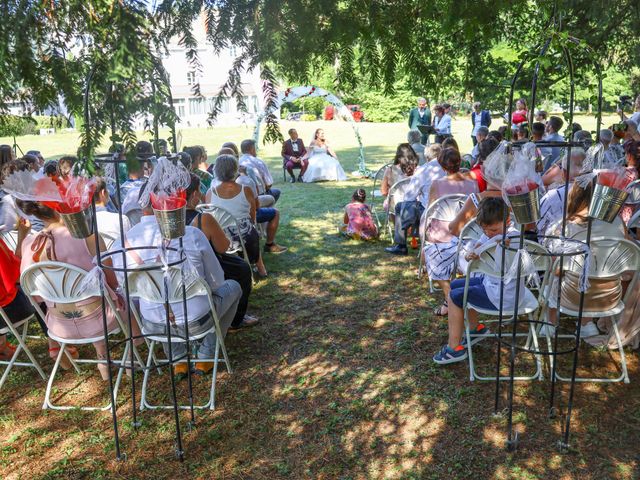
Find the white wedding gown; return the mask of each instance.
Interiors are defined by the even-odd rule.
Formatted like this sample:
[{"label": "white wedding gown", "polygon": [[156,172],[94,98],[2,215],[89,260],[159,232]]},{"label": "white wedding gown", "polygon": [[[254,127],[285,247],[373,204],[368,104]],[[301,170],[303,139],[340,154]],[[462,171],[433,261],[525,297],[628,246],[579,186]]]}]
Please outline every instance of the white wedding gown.
[{"label": "white wedding gown", "polygon": [[308,183],[322,181],[343,181],[347,180],[347,176],[338,160],[327,153],[327,148],[314,146],[309,157],[309,165],[303,177],[303,182]]}]

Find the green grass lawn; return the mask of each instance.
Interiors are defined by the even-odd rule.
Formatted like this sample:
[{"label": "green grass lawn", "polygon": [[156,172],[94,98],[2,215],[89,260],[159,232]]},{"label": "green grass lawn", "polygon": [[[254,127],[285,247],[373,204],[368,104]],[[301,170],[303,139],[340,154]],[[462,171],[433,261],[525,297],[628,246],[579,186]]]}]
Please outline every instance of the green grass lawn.
[{"label": "green grass lawn", "polygon": [[[289,247],[288,253],[265,258],[270,277],[255,287],[249,312],[262,318],[260,327],[228,335],[227,344],[234,372],[219,377],[215,412],[197,413],[197,427],[184,431],[186,462],[181,465],[174,457],[172,414],[145,411],[138,415],[143,425],[136,431],[131,427],[130,381],[125,379],[121,390],[119,416],[125,462],[115,462],[109,413],[41,411],[45,385],[33,372],[21,370],[0,393],[0,478],[51,479],[55,478],[344,479],[633,479],[639,477],[640,390],[638,353],[628,351],[631,385],[577,385],[570,454],[560,455],[554,446],[560,437],[560,421],[547,418],[549,381],[516,384],[514,421],[521,437],[517,454],[504,451],[506,416],[493,416],[494,383],[469,382],[467,363],[437,368],[430,359],[446,339],[446,321],[430,314],[441,299],[439,294],[430,295],[425,282],[416,279],[417,257],[390,258],[382,251],[387,242],[360,243],[338,237],[335,228],[354,188],[371,186],[371,180],[354,178],[342,183],[283,184],[278,146],[263,146],[261,151],[283,193],[278,205],[283,215],[277,241]],[[405,140],[405,124],[364,124],[360,126],[369,168],[391,161],[396,144]],[[324,127],[347,172],[357,169],[357,144],[348,124],[334,122],[295,123],[306,143],[317,126]],[[63,401],[106,401],[105,389],[96,372],[87,368],[82,376],[66,371],[59,383]],[[184,144],[204,144],[212,158],[223,141],[239,141],[252,135],[248,127],[183,130]],[[22,149],[38,148],[51,157],[75,151],[77,137],[69,134],[19,139]],[[582,348],[580,373],[602,372],[611,360],[606,352]],[[488,373],[493,364],[495,347],[487,341],[477,347],[479,368]],[[169,381],[166,373],[151,383],[154,398],[168,401]],[[468,122],[454,122],[454,131],[463,150],[470,148]],[[35,340],[36,350],[46,368],[51,368],[44,341]],[[194,378],[197,396],[207,395],[208,379]],[[561,414],[566,406],[568,388],[561,384],[559,388]],[[524,354],[518,368],[532,367]],[[180,386],[181,401],[186,402],[185,381]],[[504,384],[500,395],[504,408],[507,388]],[[580,120],[587,129],[592,125],[586,118]],[[568,360],[560,363],[567,373]],[[138,396],[141,381],[137,374]]]}]

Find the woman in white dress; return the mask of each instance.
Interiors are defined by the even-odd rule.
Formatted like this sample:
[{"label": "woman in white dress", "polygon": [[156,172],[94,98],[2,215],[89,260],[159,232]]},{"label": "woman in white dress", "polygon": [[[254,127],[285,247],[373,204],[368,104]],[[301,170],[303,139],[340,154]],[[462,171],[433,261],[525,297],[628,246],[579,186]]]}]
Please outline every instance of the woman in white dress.
[{"label": "woman in white dress", "polygon": [[322,181],[346,181],[347,177],[334,152],[330,149],[325,140],[325,135],[323,129],[317,129],[314,135],[314,139],[310,144],[306,154],[302,159],[308,159],[309,165],[303,177],[303,182],[308,183]]}]

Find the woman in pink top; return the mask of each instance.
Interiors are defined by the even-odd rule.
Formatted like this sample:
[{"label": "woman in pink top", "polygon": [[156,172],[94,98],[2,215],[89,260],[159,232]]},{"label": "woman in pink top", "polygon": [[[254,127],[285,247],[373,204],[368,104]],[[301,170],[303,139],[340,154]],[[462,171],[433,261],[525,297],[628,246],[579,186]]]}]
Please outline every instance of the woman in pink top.
[{"label": "woman in pink top", "polygon": [[344,225],[342,232],[347,236],[358,239],[369,240],[377,238],[379,234],[370,209],[365,203],[366,197],[366,193],[364,189],[357,189],[352,196],[352,202],[346,205],[344,217],[343,221]]},{"label": "woman in pink top", "polygon": [[[56,261],[70,264],[87,271],[94,269],[93,259],[96,255],[94,235],[84,239],[77,239],[72,237],[56,211],[37,202],[23,202],[18,199],[17,204],[28,215],[32,215],[44,222],[45,228],[37,234],[30,234],[21,241],[21,271],[40,261]],[[93,297],[74,304],[55,304],[48,302],[45,320],[49,331],[64,338],[77,339],[103,336],[102,297]],[[118,283],[113,271],[104,269],[107,286],[107,292],[115,302],[120,313],[126,312],[126,302],[115,293]],[[98,359],[106,360],[106,346],[103,340],[94,343]],[[49,340],[49,353],[52,358],[56,358],[60,348],[55,341]],[[116,325],[114,312],[107,308],[107,323],[110,330]],[[106,364],[98,364],[98,368],[104,380],[108,379],[108,369]],[[70,362],[64,356],[60,366],[66,369],[71,367]],[[77,357],[77,352],[74,348],[66,347],[72,356]],[[101,251],[107,251],[103,241],[99,238]],[[140,334],[134,322],[134,335]],[[110,265],[111,260],[104,260],[104,265]]]},{"label": "woman in pink top", "polygon": [[[457,251],[458,239],[449,232],[449,219],[427,218],[426,233],[427,239],[430,244],[425,249],[425,259],[429,277],[439,285],[443,292],[444,298],[448,298],[450,287],[450,279],[453,273],[453,267]],[[460,172],[461,157],[459,152],[453,148],[445,148],[437,159],[448,176],[432,181],[429,198],[432,204],[440,198],[449,195],[478,193],[478,183]],[[439,315],[447,315],[447,306],[445,302],[434,314]]]}]

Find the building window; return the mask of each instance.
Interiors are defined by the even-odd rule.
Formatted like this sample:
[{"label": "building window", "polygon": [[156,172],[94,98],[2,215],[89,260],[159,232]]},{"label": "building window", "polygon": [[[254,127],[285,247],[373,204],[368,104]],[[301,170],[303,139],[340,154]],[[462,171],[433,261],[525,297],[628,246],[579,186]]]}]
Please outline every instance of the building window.
[{"label": "building window", "polygon": [[[220,113],[224,114],[229,113],[230,109],[229,99],[230,98],[224,97],[220,105],[220,109],[219,113]],[[215,105],[217,101],[217,97],[210,97],[208,100],[208,108],[210,112],[214,110]]]},{"label": "building window", "polygon": [[258,107],[257,96],[250,96],[248,97],[246,96],[242,98],[244,102],[248,113],[257,113],[258,111]]},{"label": "building window", "polygon": [[190,85],[194,85],[196,82],[196,73],[193,71],[189,71],[191,72],[187,72],[187,84]]},{"label": "building window", "polygon": [[185,99],[174,99],[173,101],[174,107],[174,109],[178,117],[182,118],[186,115],[185,104]]},{"label": "building window", "polygon": [[189,98],[189,115],[205,115],[205,98]]}]

